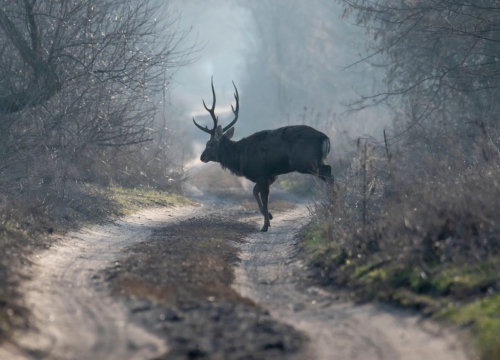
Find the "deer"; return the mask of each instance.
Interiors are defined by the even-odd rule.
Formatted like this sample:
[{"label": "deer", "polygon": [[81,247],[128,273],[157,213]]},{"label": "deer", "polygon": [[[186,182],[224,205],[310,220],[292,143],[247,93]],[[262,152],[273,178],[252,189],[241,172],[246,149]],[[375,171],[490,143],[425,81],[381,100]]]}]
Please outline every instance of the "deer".
[{"label": "deer", "polygon": [[234,118],[225,128],[218,124],[218,118],[215,114],[216,96],[212,78],[211,85],[213,100],[212,107],[208,108],[203,99],[203,107],[207,110],[213,121],[213,128],[203,127],[197,123],[193,116],[193,121],[196,127],[211,136],[200,158],[203,163],[216,162],[220,164],[223,169],[227,169],[234,175],[244,177],[254,183],[253,193],[261,213],[264,217],[264,224],[260,231],[267,232],[273,217],[268,210],[270,187],[280,175],[295,172],[314,175],[325,182],[333,185],[333,178],[331,174],[331,166],[325,163],[326,158],[330,151],[330,140],[327,135],[311,127],[304,125],[285,126],[277,129],[260,131],[236,141],[231,140],[234,134],[234,126],[238,119],[239,111],[239,95],[236,86],[232,81],[235,91],[234,95],[236,102],[235,107],[231,104]]}]

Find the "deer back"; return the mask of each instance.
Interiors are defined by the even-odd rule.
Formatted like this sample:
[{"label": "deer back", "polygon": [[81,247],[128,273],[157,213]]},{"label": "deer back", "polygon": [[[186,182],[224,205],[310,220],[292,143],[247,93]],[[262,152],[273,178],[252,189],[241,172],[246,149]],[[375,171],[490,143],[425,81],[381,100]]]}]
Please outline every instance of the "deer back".
[{"label": "deer back", "polygon": [[223,167],[228,169],[237,175],[242,175],[255,182],[265,178],[269,178],[295,171],[308,173],[312,166],[316,166],[324,160],[329,151],[330,146],[328,136],[308,126],[299,125],[283,127],[278,129],[261,131],[235,142],[228,139],[222,138],[219,145],[219,161]]}]

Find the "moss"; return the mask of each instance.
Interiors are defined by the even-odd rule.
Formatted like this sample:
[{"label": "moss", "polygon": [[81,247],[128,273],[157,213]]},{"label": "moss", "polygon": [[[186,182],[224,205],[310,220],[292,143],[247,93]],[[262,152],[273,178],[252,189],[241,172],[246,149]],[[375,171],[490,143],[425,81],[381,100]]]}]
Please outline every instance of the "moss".
[{"label": "moss", "polygon": [[368,272],[366,275],[366,278],[385,281],[388,277],[389,276],[388,272],[384,269],[380,268]]},{"label": "moss", "polygon": [[476,347],[480,352],[484,360],[493,360],[500,359],[500,294],[495,296],[479,299],[469,304],[450,308],[442,311],[437,316],[437,318],[446,319],[458,325],[471,325],[474,335]]},{"label": "moss", "polygon": [[471,265],[456,266],[451,265],[441,271],[433,280],[433,285],[437,292],[441,294],[446,294],[450,292],[457,295],[462,296],[472,292],[483,292],[492,284],[497,281],[500,277],[499,271],[500,267],[500,257],[491,257],[490,259]]},{"label": "moss", "polygon": [[[340,241],[328,240],[327,224],[315,224],[308,227],[304,234],[303,247],[311,263],[315,266],[325,284],[333,283],[348,288],[357,301],[386,301],[414,309],[428,315],[435,315],[439,318],[448,320],[458,325],[471,324],[478,351],[485,360],[500,359],[500,295],[488,297],[489,289],[500,283],[500,256],[496,255],[480,262],[468,263],[453,262],[426,264],[425,268],[418,264],[410,262],[402,263],[383,256],[381,252],[357,254],[352,245],[343,249]],[[450,309],[448,304],[455,304]],[[342,262],[338,260],[342,254]]]},{"label": "moss", "polygon": [[325,241],[322,233],[322,229],[314,227],[314,228],[310,227],[306,232],[305,240],[302,244],[305,246],[306,250],[312,253],[320,253],[328,248]]},{"label": "moss", "polygon": [[385,263],[382,261],[374,261],[376,262],[361,265],[356,267],[354,271],[354,277],[358,279],[364,277],[370,279],[381,279],[385,280],[387,277],[387,272],[383,269],[379,268]]},{"label": "moss", "polygon": [[427,295],[422,294],[418,294],[412,291],[405,288],[401,288],[393,292],[390,299],[391,301],[406,307],[421,311],[424,314],[433,314],[441,308],[447,304],[445,300],[441,298],[437,298]]}]

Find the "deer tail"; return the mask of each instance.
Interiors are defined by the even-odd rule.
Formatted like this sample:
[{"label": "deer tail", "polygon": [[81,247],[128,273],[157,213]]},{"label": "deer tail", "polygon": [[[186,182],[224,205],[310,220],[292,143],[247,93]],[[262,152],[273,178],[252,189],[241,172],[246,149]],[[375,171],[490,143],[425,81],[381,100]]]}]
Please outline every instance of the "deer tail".
[{"label": "deer tail", "polygon": [[330,151],[330,140],[327,138],[323,140],[322,147],[322,160],[324,161],[329,153]]}]

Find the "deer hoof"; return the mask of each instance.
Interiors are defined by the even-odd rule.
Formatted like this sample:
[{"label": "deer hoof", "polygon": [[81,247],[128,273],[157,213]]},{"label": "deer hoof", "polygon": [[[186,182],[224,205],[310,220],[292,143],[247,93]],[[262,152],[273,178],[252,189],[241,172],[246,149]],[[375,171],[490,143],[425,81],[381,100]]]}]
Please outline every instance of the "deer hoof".
[{"label": "deer hoof", "polygon": [[266,226],[262,227],[263,228],[259,231],[263,232],[267,232],[268,228],[269,227],[264,227]]},{"label": "deer hoof", "polygon": [[273,218],[272,214],[269,212],[269,219],[272,220]]}]

